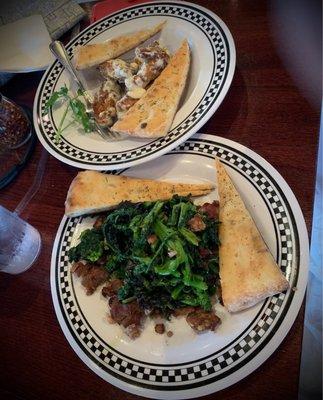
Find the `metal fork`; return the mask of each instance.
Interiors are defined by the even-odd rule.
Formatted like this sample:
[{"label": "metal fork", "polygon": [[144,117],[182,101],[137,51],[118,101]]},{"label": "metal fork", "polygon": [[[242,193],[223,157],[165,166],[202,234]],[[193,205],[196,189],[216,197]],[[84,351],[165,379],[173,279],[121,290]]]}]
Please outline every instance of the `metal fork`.
[{"label": "metal fork", "polygon": [[85,88],[83,84],[78,77],[75,69],[71,61],[63,44],[59,41],[54,41],[48,46],[56,58],[65,68],[70,74],[76,84],[82,91],[84,95],[86,110],[87,113],[93,117],[94,124],[98,133],[105,139],[115,139],[119,138],[119,134],[116,133],[107,128],[100,126],[95,119],[92,104],[92,98]]}]

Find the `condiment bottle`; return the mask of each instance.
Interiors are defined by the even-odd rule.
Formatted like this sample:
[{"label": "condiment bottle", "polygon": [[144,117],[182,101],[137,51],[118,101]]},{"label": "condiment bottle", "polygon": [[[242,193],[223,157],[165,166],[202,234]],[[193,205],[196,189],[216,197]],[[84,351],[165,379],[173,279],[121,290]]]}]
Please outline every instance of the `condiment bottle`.
[{"label": "condiment bottle", "polygon": [[31,134],[31,128],[30,123],[23,109],[5,97],[0,94],[0,154],[8,150],[15,149],[24,144],[29,138]]}]

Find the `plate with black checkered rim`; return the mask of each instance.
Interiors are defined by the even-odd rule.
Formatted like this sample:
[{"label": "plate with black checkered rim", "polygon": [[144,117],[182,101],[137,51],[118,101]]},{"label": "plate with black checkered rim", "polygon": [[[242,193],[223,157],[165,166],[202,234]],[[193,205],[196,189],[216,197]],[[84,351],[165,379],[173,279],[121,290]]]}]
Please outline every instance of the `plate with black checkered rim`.
[{"label": "plate with black checkered rim", "polygon": [[[290,329],[297,315],[305,292],[308,266],[308,238],[303,216],[296,199],[288,185],[276,170],[266,161],[248,148],[229,140],[214,136],[198,134],[159,159],[121,172],[138,177],[196,182],[215,182],[214,158],[218,157],[222,161],[250,211],[263,237],[290,284],[291,290],[271,297],[244,312],[229,314],[219,303],[214,306],[222,322],[216,331],[197,335],[187,325],[184,318],[174,319],[165,324],[174,333],[172,337],[155,334],[153,322],[148,321],[140,337],[133,341],[126,336],[118,325],[111,325],[107,320],[107,303],[98,290],[92,296],[86,296],[79,279],[71,275],[67,254],[68,249],[75,244],[82,230],[93,225],[94,217],[63,218],[54,243],[51,264],[51,290],[56,313],[63,332],[72,347],[85,364],[106,381],[122,389],[142,396],[161,399],[176,399],[193,398],[221,390],[244,378],[262,364],[277,348]],[[202,201],[209,201],[217,198],[216,190]]]},{"label": "plate with black checkered rim", "polygon": [[[229,30],[219,17],[207,9],[190,3],[165,1],[136,5],[107,16],[84,30],[66,46],[72,61],[79,46],[103,41],[118,35],[150,27],[162,21],[167,21],[163,31],[149,40],[157,39],[173,53],[179,46],[184,38],[188,39],[191,51],[191,65],[186,87],[170,131],[165,137],[149,139],[123,137],[122,139],[105,141],[96,133],[85,134],[74,123],[64,131],[60,141],[55,141],[55,135],[64,111],[64,107],[55,108],[48,113],[45,108],[46,103],[53,92],[59,90],[65,83],[70,89],[73,85],[68,74],[57,60],[47,70],[39,86],[34,103],[34,123],[38,137],[43,146],[55,157],[64,162],[79,168],[101,170],[120,169],[140,164],[156,158],[176,147],[200,129],[213,114],[222,102],[229,88],[233,77],[236,59],[234,42]],[[84,72],[80,71],[80,77],[89,91],[93,91],[99,84],[98,72],[94,68]],[[134,52],[121,56],[126,59]]]}]

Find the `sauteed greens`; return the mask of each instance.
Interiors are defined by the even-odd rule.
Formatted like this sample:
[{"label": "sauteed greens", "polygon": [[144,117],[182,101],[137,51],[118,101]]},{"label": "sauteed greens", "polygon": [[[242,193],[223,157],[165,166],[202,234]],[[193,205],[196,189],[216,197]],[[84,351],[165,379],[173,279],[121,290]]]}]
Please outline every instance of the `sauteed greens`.
[{"label": "sauteed greens", "polygon": [[189,198],[176,196],[169,200],[135,204],[124,202],[118,208],[108,213],[100,227],[87,230],[82,233],[79,244],[70,249],[69,255],[70,261],[86,260],[92,262],[106,257],[105,267],[111,276],[123,280],[123,285],[118,292],[118,297],[121,302],[127,303],[137,299],[140,307],[146,310],[156,310],[165,316],[169,316],[175,309],[185,306],[198,306],[207,311],[211,310],[211,297],[215,292],[219,282],[218,269],[218,220],[193,203]]}]

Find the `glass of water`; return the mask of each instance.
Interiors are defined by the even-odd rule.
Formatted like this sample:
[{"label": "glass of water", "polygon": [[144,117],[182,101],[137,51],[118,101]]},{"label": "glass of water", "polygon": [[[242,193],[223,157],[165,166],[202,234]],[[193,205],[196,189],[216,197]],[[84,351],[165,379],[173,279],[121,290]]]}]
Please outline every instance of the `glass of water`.
[{"label": "glass of water", "polygon": [[41,247],[41,238],[39,232],[32,226],[20,218],[17,214],[6,209],[0,205],[0,271],[12,274],[18,274],[23,272],[29,268],[36,260],[39,254]]}]

